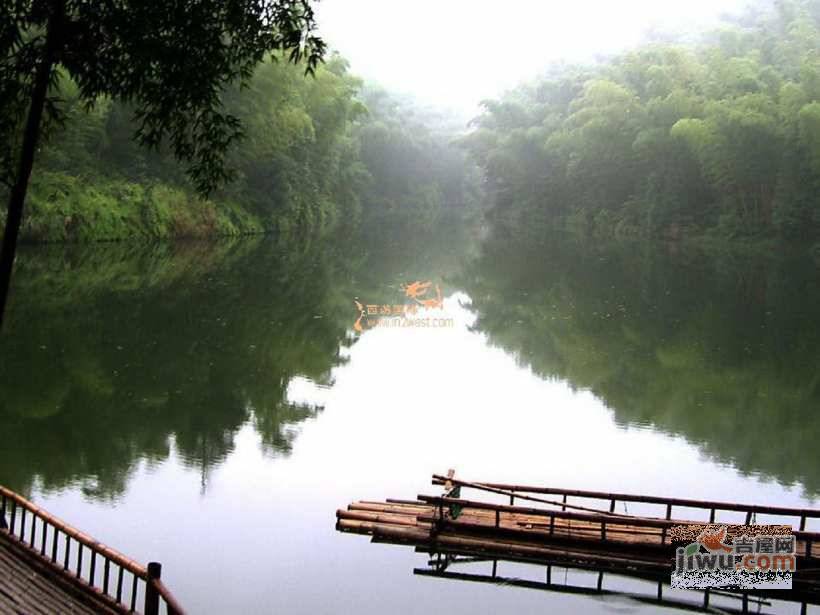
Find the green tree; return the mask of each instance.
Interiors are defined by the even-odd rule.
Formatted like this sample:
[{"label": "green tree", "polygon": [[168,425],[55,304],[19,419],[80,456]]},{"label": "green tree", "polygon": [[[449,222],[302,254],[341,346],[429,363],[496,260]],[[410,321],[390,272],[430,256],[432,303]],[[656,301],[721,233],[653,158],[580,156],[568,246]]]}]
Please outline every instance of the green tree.
[{"label": "green tree", "polygon": [[419,106],[409,99],[393,95],[379,88],[366,87],[361,95],[368,112],[356,126],[355,135],[358,140],[361,160],[369,173],[371,180],[363,193],[363,213],[368,221],[389,215],[392,222],[400,222],[429,226],[447,213],[457,213],[461,215],[474,210],[480,200],[478,170],[462,148],[456,145],[463,132],[463,124],[448,114],[440,114]]},{"label": "green tree", "polygon": [[716,32],[706,33],[695,43],[652,43],[591,66],[556,66],[541,80],[517,88],[498,101],[487,102],[472,134],[464,141],[485,174],[495,204],[491,217],[518,221],[521,232],[529,233],[539,219],[553,227],[603,235],[632,234],[678,238],[684,234],[753,240],[817,239],[820,235],[820,210],[816,196],[820,181],[817,152],[820,93],[820,2],[816,0],[785,0],[772,6],[753,8]]},{"label": "green tree", "polygon": [[11,188],[0,263],[0,325],[7,295],[26,194],[43,123],[54,125],[65,119],[59,102],[48,93],[57,91],[64,74],[75,82],[80,100],[91,107],[105,97],[126,101],[133,107],[133,116],[137,124],[136,139],[143,145],[156,148],[167,141],[174,156],[187,164],[190,177],[200,191],[208,193],[231,176],[223,162],[227,147],[242,134],[239,119],[224,110],[221,95],[231,83],[249,81],[256,66],[272,51],[288,52],[290,61],[307,60],[307,71],[312,73],[326,50],[323,41],[313,34],[315,19],[309,0],[273,0],[249,3],[236,0],[194,0],[102,3],[85,0],[38,0],[16,3],[0,15],[0,140],[7,145],[0,156],[2,178]]}]

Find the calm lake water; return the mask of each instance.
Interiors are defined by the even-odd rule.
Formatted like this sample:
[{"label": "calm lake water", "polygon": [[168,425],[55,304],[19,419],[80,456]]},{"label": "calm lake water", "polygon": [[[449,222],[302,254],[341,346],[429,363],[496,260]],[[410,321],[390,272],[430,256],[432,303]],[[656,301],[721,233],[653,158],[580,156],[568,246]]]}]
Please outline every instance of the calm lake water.
[{"label": "calm lake water", "polygon": [[[606,599],[425,578],[411,573],[427,559],[404,547],[370,544],[367,538],[335,532],[335,511],[358,499],[408,498],[437,491],[429,476],[455,467],[462,478],[788,505],[815,505],[820,488],[820,288],[817,264],[789,255],[726,256],[711,260],[668,247],[586,246],[553,238],[536,244],[500,235],[478,245],[469,232],[444,229],[428,236],[394,232],[288,247],[268,239],[139,247],[128,245],[27,247],[19,257],[8,327],[0,338],[0,482],[21,492],[60,517],[140,561],[161,560],[168,585],[192,613],[520,613],[653,611],[621,598]],[[404,304],[401,284],[429,280],[442,291],[443,309],[421,310],[418,317],[447,317],[452,326],[353,328],[362,306]],[[544,570],[500,564],[499,573],[541,580]],[[569,571],[566,579],[594,587],[596,577]],[[775,603],[770,612],[798,612],[794,606]],[[621,580],[609,588],[632,590],[636,582]]]}]

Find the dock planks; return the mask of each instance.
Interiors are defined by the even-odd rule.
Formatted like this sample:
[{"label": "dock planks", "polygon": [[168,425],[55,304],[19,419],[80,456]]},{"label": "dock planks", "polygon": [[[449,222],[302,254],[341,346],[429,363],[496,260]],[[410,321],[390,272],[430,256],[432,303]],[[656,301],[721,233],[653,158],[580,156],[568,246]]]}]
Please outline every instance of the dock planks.
[{"label": "dock planks", "polygon": [[184,611],[162,580],[162,565],[152,561],[145,567],[61,520],[14,491],[0,485],[0,550],[2,554],[0,571],[0,613],[136,613],[139,607],[145,615],[184,615]]},{"label": "dock planks", "polygon": [[62,583],[55,582],[54,577],[20,551],[20,547],[11,543],[8,537],[0,532],[0,615],[52,615],[58,613],[89,615],[121,612],[110,608],[106,605],[88,596],[80,595]]}]

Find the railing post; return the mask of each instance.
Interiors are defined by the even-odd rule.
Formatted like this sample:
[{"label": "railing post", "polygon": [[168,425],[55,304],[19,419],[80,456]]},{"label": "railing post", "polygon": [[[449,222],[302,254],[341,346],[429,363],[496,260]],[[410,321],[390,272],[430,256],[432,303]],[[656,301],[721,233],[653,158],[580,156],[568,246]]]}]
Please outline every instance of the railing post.
[{"label": "railing post", "polygon": [[159,615],[159,594],[154,584],[154,580],[161,580],[161,564],[157,562],[150,562],[147,567],[147,574],[145,594],[144,615]]},{"label": "railing post", "polygon": [[[670,520],[672,512],[672,504],[668,502],[666,509],[666,517],[665,515],[666,520]],[[663,526],[661,533],[661,544],[665,544],[665,541],[667,533],[667,526]]]}]

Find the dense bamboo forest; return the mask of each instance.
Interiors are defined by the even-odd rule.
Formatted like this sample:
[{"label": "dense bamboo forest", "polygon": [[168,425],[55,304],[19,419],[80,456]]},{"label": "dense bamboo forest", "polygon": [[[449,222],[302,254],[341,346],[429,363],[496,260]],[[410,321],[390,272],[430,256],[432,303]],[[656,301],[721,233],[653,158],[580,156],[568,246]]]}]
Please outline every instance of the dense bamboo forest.
[{"label": "dense bamboo forest", "polygon": [[522,85],[499,100],[487,101],[466,143],[483,167],[495,205],[495,216],[529,228],[536,222],[595,236],[683,237],[688,236],[816,241],[820,235],[820,207],[816,198],[820,181],[820,4],[815,0],[788,0],[764,9],[751,10],[691,44],[655,41],[593,65],[554,66],[542,79]]}]

